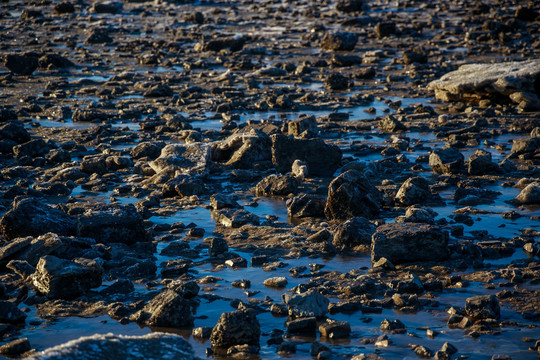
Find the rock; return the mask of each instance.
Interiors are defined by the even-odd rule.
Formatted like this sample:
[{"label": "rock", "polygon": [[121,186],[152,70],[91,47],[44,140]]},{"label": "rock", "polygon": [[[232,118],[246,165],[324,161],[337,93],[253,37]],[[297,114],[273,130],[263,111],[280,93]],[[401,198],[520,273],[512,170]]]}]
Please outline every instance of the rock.
[{"label": "rock", "polygon": [[348,78],[341,74],[337,73],[332,73],[334,74],[331,74],[326,78],[324,82],[326,89],[333,90],[342,90],[346,89],[350,86],[350,82]]},{"label": "rock", "polygon": [[10,121],[4,124],[0,124],[0,139],[5,140],[10,140],[18,144],[22,144],[27,142],[31,140],[30,134],[28,132],[24,127],[24,125],[18,121]]},{"label": "rock", "polygon": [[404,216],[400,216],[396,218],[396,222],[401,223],[418,223],[435,224],[435,216],[437,216],[437,213],[430,209],[419,208],[415,207],[408,207]]},{"label": "rock", "polygon": [[533,9],[519,5],[515,13],[515,18],[524,21],[533,21],[537,19],[540,15],[539,11],[536,11]]},{"label": "rock", "polygon": [[234,52],[242,50],[244,45],[248,39],[245,37],[224,37],[220,38],[217,38],[202,42],[195,45],[195,51],[209,51],[218,52],[224,49],[228,49]]},{"label": "rock", "polygon": [[76,66],[73,62],[69,60],[64,57],[57,54],[46,54],[39,58],[38,63],[40,68],[47,69],[51,67],[52,66],[58,68],[66,68]]},{"label": "rock", "polygon": [[464,166],[464,158],[462,154],[457,150],[453,148],[447,148],[445,149],[438,149],[432,152],[429,157],[429,164],[433,171],[437,173],[448,174],[459,174],[462,170]]},{"label": "rock", "polygon": [[274,277],[264,280],[264,286],[272,288],[284,288],[288,283],[287,279],[284,277]]},{"label": "rock", "polygon": [[433,352],[429,349],[424,346],[418,345],[411,345],[412,349],[417,356],[421,358],[428,359],[432,358],[433,356]]},{"label": "rock", "polygon": [[540,75],[540,59],[532,59],[534,60],[487,64],[469,64],[463,65],[457,70],[450,72],[439,79],[429,83],[428,88],[435,91],[435,97],[445,102],[458,101],[477,101],[483,97],[492,98],[496,95],[503,96],[511,99],[511,95],[517,92],[526,92],[531,94],[536,105],[540,105],[540,100],[538,97],[537,80]]},{"label": "rock", "polygon": [[385,319],[381,322],[380,329],[383,331],[389,332],[400,331],[405,330],[405,326],[401,321],[397,319],[391,321],[387,319]]},{"label": "rock", "polygon": [[215,257],[219,255],[223,254],[228,251],[228,245],[226,240],[222,238],[211,238],[210,244],[208,252],[210,257]]},{"label": "rock", "polygon": [[325,211],[326,216],[330,219],[339,219],[344,220],[349,218],[358,216],[367,218],[371,218],[379,213],[382,201],[382,195],[370,182],[367,178],[358,171],[354,170],[349,170],[337,177],[330,183]]},{"label": "rock", "polygon": [[138,144],[130,150],[130,155],[135,159],[139,159],[143,157],[146,157],[153,160],[160,156],[163,145],[160,146],[152,142],[143,142]]},{"label": "rock", "polygon": [[[292,121],[287,122],[286,125],[287,130],[285,133],[292,135],[296,137],[311,137],[318,133],[318,129],[317,122],[315,116],[311,115],[312,116],[304,116]],[[306,165],[304,164],[298,164],[301,165]],[[294,169],[294,162],[293,167]]]},{"label": "rock", "polygon": [[247,169],[252,168],[255,164],[272,160],[270,149],[272,143],[269,136],[259,131],[252,130],[249,134],[241,133],[232,135],[223,141],[212,143],[211,147],[212,161],[223,163],[225,165],[240,169]]},{"label": "rock", "polygon": [[95,13],[117,14],[121,12],[123,8],[123,2],[110,1],[107,1],[103,2],[97,2],[93,3],[93,6],[89,10]]},{"label": "rock", "polygon": [[124,205],[124,206],[113,204],[97,204],[94,206],[86,207],[81,210],[85,211],[78,217],[77,230],[77,236],[90,237],[101,243],[121,243],[132,244],[148,240],[148,235],[145,229],[143,220],[133,204]]},{"label": "rock", "polygon": [[25,280],[31,276],[35,271],[36,270],[34,266],[30,265],[27,261],[15,260],[11,260],[6,266],[7,268],[12,270],[20,276],[24,280]]},{"label": "rock", "polygon": [[408,65],[416,63],[421,64],[426,64],[428,60],[428,53],[426,49],[420,48],[415,48],[415,49],[403,51],[402,56],[404,64]]},{"label": "rock", "polygon": [[492,161],[492,156],[489,152],[479,149],[477,149],[474,154],[469,157],[468,166],[468,173],[471,175],[482,175],[495,172],[500,168],[494,163]]},{"label": "rock", "polygon": [[321,47],[324,49],[334,51],[349,51],[353,50],[358,40],[358,35],[353,33],[343,32],[336,33],[326,33],[321,41]]},{"label": "rock", "polygon": [[519,193],[515,200],[522,204],[529,205],[536,204],[540,204],[540,183],[536,182],[528,185]]},{"label": "rock", "polygon": [[260,181],[254,188],[256,196],[285,196],[296,193],[299,184],[295,177],[290,174],[287,174],[282,176],[276,175],[270,175]]},{"label": "rock", "polygon": [[247,267],[248,263],[247,260],[241,257],[235,257],[237,258],[230,259],[225,261],[225,265],[226,265],[232,268],[243,268]]},{"label": "rock", "polygon": [[300,160],[306,163],[312,176],[332,176],[339,166],[342,155],[341,150],[336,146],[326,144],[321,138],[307,139],[297,139],[291,136],[279,135],[271,135],[272,145],[272,161],[277,170],[281,173],[289,172],[295,160]]},{"label": "rock", "polygon": [[75,232],[76,224],[75,219],[60,210],[53,208],[34,198],[27,198],[14,202],[11,209],[3,215],[0,221],[0,230],[4,237],[9,240],[19,237],[30,236],[38,236],[50,232],[60,235],[73,235]]},{"label": "rock", "polygon": [[375,25],[375,31],[378,38],[383,38],[392,35],[396,34],[397,30],[396,29],[396,24],[393,22],[380,22]]},{"label": "rock", "polygon": [[338,339],[347,338],[350,336],[351,330],[350,324],[346,321],[338,321],[327,319],[326,321],[319,325],[319,331],[322,337],[326,337],[332,339]]},{"label": "rock", "polygon": [[378,122],[378,127],[383,131],[388,133],[392,133],[401,131],[405,131],[407,130],[405,126],[398,120],[393,116],[392,115],[388,115]]},{"label": "rock", "polygon": [[[19,260],[17,261],[27,262],[30,266],[35,267],[40,259],[42,257],[59,251],[60,253],[62,247],[67,247],[71,246],[67,242],[64,244],[57,234],[52,233],[48,233],[35,238],[29,237],[12,239],[12,241],[0,249],[0,260],[6,260],[12,258]],[[24,264],[11,264],[19,268],[21,265],[21,270],[28,269]]]},{"label": "rock", "polygon": [[407,179],[401,186],[396,195],[395,200],[396,203],[401,204],[407,206],[424,203],[427,198],[431,196],[431,193],[429,187],[429,183],[424,178],[420,176],[415,176]]},{"label": "rock", "polygon": [[0,322],[4,323],[13,324],[19,324],[24,323],[26,318],[26,314],[21,311],[17,306],[17,305],[11,302],[0,300]]},{"label": "rock", "polygon": [[529,138],[525,138],[515,139],[514,138],[510,156],[514,158],[520,155],[533,155],[540,152],[540,137],[531,137]]},{"label": "rock", "polygon": [[180,174],[163,184],[162,191],[164,197],[166,198],[179,196],[180,198],[187,197],[195,195],[202,195],[206,189],[203,182],[199,176],[193,176]]},{"label": "rock", "polygon": [[38,57],[31,55],[18,55],[10,54],[5,56],[4,61],[4,66],[10,70],[13,73],[17,75],[31,75],[38,67]]},{"label": "rock", "polygon": [[468,316],[476,320],[485,319],[500,319],[500,310],[499,301],[496,296],[492,295],[483,295],[471,297],[466,299],[465,306],[465,310]]},{"label": "rock", "polygon": [[35,157],[41,157],[48,153],[50,149],[50,145],[45,142],[44,140],[40,139],[34,139],[36,140],[31,140],[27,142],[13,147],[13,152],[16,157],[20,158],[24,156]]},{"label": "rock", "polygon": [[193,338],[199,339],[202,340],[206,340],[210,338],[213,329],[212,327],[208,327],[204,326],[206,327],[199,327],[195,328],[192,330],[192,334]]},{"label": "rock", "polygon": [[22,338],[10,342],[1,346],[0,347],[0,354],[10,357],[18,357],[27,352],[31,350],[31,345],[27,338]]},{"label": "rock", "polygon": [[164,84],[155,84],[157,85],[150,86],[143,94],[144,97],[149,98],[169,97],[173,96],[174,92],[173,91],[168,85]]},{"label": "rock", "polygon": [[191,144],[168,144],[161,150],[161,154],[156,160],[149,162],[150,167],[157,173],[170,173],[174,175],[178,172],[182,174],[191,175],[206,173],[206,168],[210,161],[210,148],[207,144],[197,143]]},{"label": "rock", "polygon": [[102,282],[103,269],[95,261],[81,258],[74,261],[64,260],[51,255],[48,255],[40,259],[36,267],[36,271],[31,277],[32,283],[36,290],[51,299],[73,299],[85,294],[89,290],[100,286]]},{"label": "rock", "polygon": [[376,226],[365,218],[361,217],[355,217],[338,225],[334,231],[334,234],[332,244],[338,248],[343,248],[356,249],[364,247],[369,251],[369,247],[371,243],[371,239],[376,230]]},{"label": "rock", "polygon": [[286,202],[288,216],[301,218],[304,217],[324,217],[324,210],[326,202],[326,199],[320,196],[307,194],[302,194],[292,198],[288,199]]},{"label": "rock", "polygon": [[147,305],[142,309],[142,313],[147,313],[142,318],[144,319],[143,323],[150,326],[177,328],[193,327],[194,319],[192,312],[192,302],[186,299],[181,295],[175,291],[170,289],[166,289],[149,301]]},{"label": "rock", "polygon": [[106,29],[93,29],[89,34],[89,35],[85,41],[85,44],[89,45],[96,44],[107,44],[112,42],[114,40],[110,37],[109,33],[111,32]]},{"label": "rock", "polygon": [[372,264],[376,262],[382,257],[384,257],[394,264],[418,261],[438,261],[447,258],[448,254],[448,233],[435,226],[423,224],[411,223],[404,224],[394,223],[379,226],[372,238],[371,249],[371,254]]},{"label": "rock", "polygon": [[217,225],[223,226],[227,228],[238,228],[249,223],[251,224],[258,225],[260,221],[258,216],[247,211],[242,209],[238,209],[224,208],[226,209],[212,211],[212,215]]},{"label": "rock", "polygon": [[363,0],[338,0],[336,3],[336,9],[339,11],[346,13],[361,11],[364,5],[364,4]]},{"label": "rock", "polygon": [[72,118],[73,122],[98,122],[107,120],[109,116],[108,114],[98,110],[94,109],[77,109],[72,113]]},{"label": "rock", "polygon": [[329,300],[318,292],[311,290],[304,293],[298,294],[290,294],[286,293],[282,295],[283,301],[287,305],[290,317],[312,317],[321,318],[328,313]]},{"label": "rock", "polygon": [[315,334],[317,326],[317,322],[315,317],[306,317],[304,318],[294,319],[286,323],[287,334],[291,335],[306,334]]},{"label": "rock", "polygon": [[247,310],[238,310],[233,312],[223,313],[218,321],[217,325],[213,329],[210,338],[212,349],[228,349],[234,346],[241,345],[250,345],[259,348],[259,339],[261,334],[259,321],[257,319],[254,311]]},{"label": "rock", "polygon": [[67,14],[75,12],[75,8],[73,4],[71,2],[65,1],[63,2],[57,3],[54,7],[54,9],[55,13],[60,14]]},{"label": "rock", "polygon": [[128,360],[132,359],[161,360],[167,358],[172,358],[186,360],[199,360],[194,355],[190,344],[179,335],[161,333],[158,332],[140,336],[115,335],[111,333],[102,335],[97,334],[92,336],[80,338],[45,350],[32,355],[28,360],[92,360],[100,358],[107,359]]}]

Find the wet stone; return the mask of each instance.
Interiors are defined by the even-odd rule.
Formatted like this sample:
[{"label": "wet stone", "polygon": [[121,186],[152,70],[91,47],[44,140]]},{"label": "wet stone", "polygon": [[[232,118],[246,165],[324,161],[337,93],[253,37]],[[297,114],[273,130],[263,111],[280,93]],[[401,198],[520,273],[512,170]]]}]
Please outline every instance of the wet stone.
[{"label": "wet stone", "polygon": [[238,228],[244,225],[248,224],[252,224],[259,225],[259,220],[258,216],[247,211],[242,209],[233,209],[227,208],[220,210],[212,211],[212,215],[214,218],[217,224],[223,226],[227,228]]},{"label": "wet stone", "polygon": [[218,321],[211,334],[210,339],[214,351],[221,349],[225,350],[238,345],[249,345],[257,348],[259,347],[260,329],[260,325],[253,311],[238,310],[233,312],[223,313]]},{"label": "wet stone", "polygon": [[358,40],[358,35],[353,33],[341,32],[336,33],[326,33],[321,41],[321,47],[326,50],[339,51],[349,51],[353,50]]},{"label": "wet stone", "polygon": [[10,302],[1,300],[0,303],[0,320],[2,323],[15,324],[19,324],[24,323],[27,316],[19,309],[15,303]]},{"label": "wet stone", "polygon": [[175,291],[170,289],[166,289],[151,300],[148,303],[143,309],[139,318],[139,322],[143,323],[149,326],[169,327],[176,328],[181,328],[193,326],[194,320],[192,312],[192,302],[186,299],[180,294]]},{"label": "wet stone", "polygon": [[321,336],[326,337],[332,339],[337,339],[348,338],[351,332],[351,328],[349,323],[345,321],[337,321],[328,319],[318,327]]},{"label": "wet stone", "polygon": [[287,334],[292,335],[305,334],[303,335],[315,334],[317,327],[316,317],[307,317],[305,318],[294,319],[286,323]]},{"label": "wet stone", "polygon": [[313,317],[320,318],[327,314],[329,301],[326,297],[315,291],[310,291],[300,294],[283,294],[282,297],[284,302],[287,306],[289,311],[289,315],[295,317]]},{"label": "wet stone", "polygon": [[38,58],[34,56],[30,55],[22,55],[8,54],[4,59],[4,66],[7,68],[13,73],[17,75],[31,75],[38,67]]},{"label": "wet stone", "polygon": [[499,300],[495,296],[491,295],[483,295],[479,296],[471,297],[466,299],[465,308],[467,315],[474,319],[500,319],[500,311]]},{"label": "wet stone", "polygon": [[4,345],[0,346],[0,354],[10,357],[17,357],[31,350],[31,345],[27,338],[22,338],[10,342]]},{"label": "wet stone", "polygon": [[430,154],[429,159],[429,164],[433,171],[437,173],[448,174],[458,174],[463,170],[464,166],[464,157],[458,150],[451,148],[444,149],[436,150]]}]

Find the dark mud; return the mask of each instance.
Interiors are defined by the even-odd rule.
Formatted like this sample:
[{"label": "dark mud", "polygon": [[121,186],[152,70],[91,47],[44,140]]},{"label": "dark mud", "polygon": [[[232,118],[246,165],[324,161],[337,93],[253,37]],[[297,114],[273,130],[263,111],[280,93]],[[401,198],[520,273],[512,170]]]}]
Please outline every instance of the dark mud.
[{"label": "dark mud", "polygon": [[[106,2],[32,1],[5,1],[0,8],[0,242],[0,328],[3,356],[44,358],[76,354],[86,339],[43,354],[45,349],[92,334],[143,335],[153,332],[178,334],[192,345],[195,357],[393,359],[413,358],[534,359],[539,355],[540,113],[539,9],[533,2],[519,6],[513,1],[460,2],[376,1],[145,1]],[[192,357],[180,337],[159,337],[134,339],[150,345],[138,354],[144,358],[162,357],[161,348],[180,342],[170,353]]]}]

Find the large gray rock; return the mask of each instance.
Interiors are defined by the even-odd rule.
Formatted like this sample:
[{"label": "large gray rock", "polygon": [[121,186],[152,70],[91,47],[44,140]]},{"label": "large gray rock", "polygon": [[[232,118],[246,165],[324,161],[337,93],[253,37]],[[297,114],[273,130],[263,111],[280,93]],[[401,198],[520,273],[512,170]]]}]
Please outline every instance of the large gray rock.
[{"label": "large gray rock", "polygon": [[171,144],[167,145],[161,150],[161,154],[156,160],[149,162],[150,167],[157,173],[165,173],[174,175],[178,172],[182,174],[192,175],[205,173],[207,169],[206,169],[211,159],[210,147],[206,144],[198,143],[192,144]]},{"label": "large gray rock", "polygon": [[13,202],[12,208],[0,219],[0,230],[3,236],[9,240],[19,237],[32,236],[38,236],[50,232],[60,235],[73,235],[75,232],[76,220],[61,210],[50,207],[41,200],[29,198]]},{"label": "large gray rock", "polygon": [[200,359],[195,357],[190,344],[179,335],[160,333],[153,333],[142,336],[137,336],[115,335],[110,333],[102,335],[98,334],[92,336],[84,337],[53,347],[37,353],[31,356],[30,360],[85,360],[104,359],[127,360],[141,359],[150,360],[175,359],[180,360],[195,360]]},{"label": "large gray rock", "polygon": [[432,152],[429,157],[429,164],[433,171],[437,173],[448,174],[458,174],[463,170],[464,166],[464,156],[457,150],[453,148],[447,148],[443,149],[438,149]]},{"label": "large gray rock", "polygon": [[540,59],[527,60],[529,61],[488,64],[469,64],[461,66],[458,70],[450,72],[439,79],[432,82],[428,85],[428,88],[435,91],[436,98],[445,101],[477,100],[483,97],[490,97],[494,95],[502,95],[518,102],[521,97],[516,94],[525,93],[538,105],[540,105],[540,100],[538,97],[538,90],[535,86],[540,75]]},{"label": "large gray rock", "polygon": [[257,319],[254,311],[237,310],[232,312],[223,313],[218,321],[217,325],[213,329],[210,338],[212,348],[225,349],[240,345],[250,345],[259,348],[260,334],[261,334],[259,321]]},{"label": "large gray rock", "polygon": [[151,300],[149,302],[142,310],[143,315],[141,316],[142,322],[146,325],[151,326],[175,328],[183,328],[193,326],[194,320],[192,313],[192,301],[185,298],[178,292],[170,289],[166,289]]},{"label": "large gray rock", "polygon": [[335,178],[329,185],[328,196],[325,211],[326,216],[330,219],[346,219],[358,216],[367,218],[371,218],[379,213],[382,201],[382,195],[371,183],[368,179],[358,171],[354,170],[350,170]]},{"label": "large gray rock", "polygon": [[291,136],[279,135],[272,135],[272,161],[277,170],[281,173],[285,173],[291,171],[292,164],[297,159],[306,163],[309,170],[310,175],[326,177],[332,176],[340,165],[342,154],[341,150],[336,146],[326,144],[321,138],[305,139],[297,139]]},{"label": "large gray rock", "polygon": [[310,290],[304,293],[298,294],[292,294],[286,293],[282,295],[283,301],[287,305],[290,317],[312,317],[323,318],[328,312],[329,300],[324,296],[318,292]]},{"label": "large gray rock", "polygon": [[399,224],[399,223],[381,225],[373,235],[371,245],[371,256],[372,264],[376,262],[383,257],[387,259],[394,264],[418,261],[438,261],[444,259],[448,256],[448,233],[436,226],[424,224],[412,223]]},{"label": "large gray rock", "polygon": [[253,130],[249,133],[244,133],[234,134],[222,141],[211,144],[212,161],[219,162],[234,168],[247,169],[252,168],[256,163],[272,161],[270,149],[271,147],[271,141],[268,135],[259,131]]},{"label": "large gray rock", "polygon": [[35,273],[31,277],[32,283],[36,290],[51,299],[71,299],[76,298],[84,294],[89,290],[100,286],[102,282],[103,269],[95,261],[81,258],[74,261],[64,260],[51,255],[47,255],[38,262]]}]

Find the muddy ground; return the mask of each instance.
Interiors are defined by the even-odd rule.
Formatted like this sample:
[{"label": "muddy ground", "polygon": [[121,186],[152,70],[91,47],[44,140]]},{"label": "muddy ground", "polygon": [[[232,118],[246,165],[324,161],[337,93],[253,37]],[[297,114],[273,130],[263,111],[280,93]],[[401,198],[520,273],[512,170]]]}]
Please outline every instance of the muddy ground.
[{"label": "muddy ground", "polygon": [[[41,351],[79,337],[100,334],[144,335],[154,331],[178,334],[190,343],[196,357],[407,359],[411,358],[534,359],[539,355],[540,113],[540,8],[532,2],[518,5],[513,1],[199,1],[3,1],[0,7],[0,267],[0,330],[3,356],[47,358]],[[483,64],[466,77],[482,76],[486,64],[510,64],[493,71],[501,77],[443,90],[430,83],[467,64]],[[309,298],[298,307],[285,294]],[[149,346],[145,358],[164,356]]]}]

